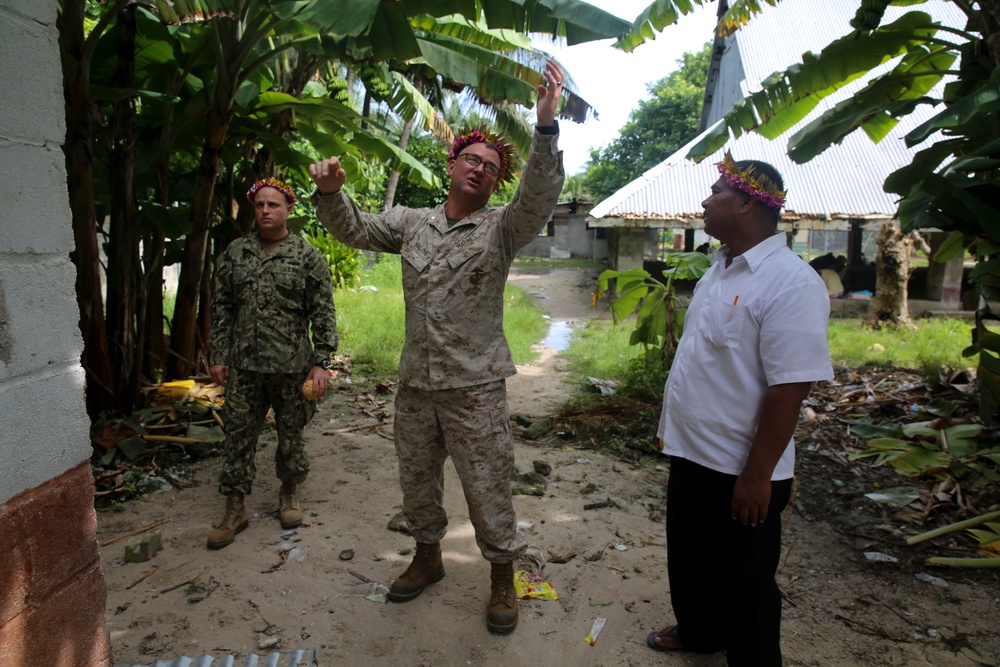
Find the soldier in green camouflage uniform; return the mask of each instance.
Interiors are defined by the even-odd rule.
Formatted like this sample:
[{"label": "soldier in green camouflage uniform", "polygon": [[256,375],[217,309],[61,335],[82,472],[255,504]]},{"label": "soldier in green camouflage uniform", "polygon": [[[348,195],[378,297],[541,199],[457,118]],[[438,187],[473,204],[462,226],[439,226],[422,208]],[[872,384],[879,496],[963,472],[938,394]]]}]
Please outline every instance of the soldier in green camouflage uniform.
[{"label": "soldier in green camouflage uniform", "polygon": [[317,216],[336,238],[350,245],[368,250],[401,254],[406,315],[406,340],[401,358],[394,430],[404,511],[418,548],[409,568],[393,584],[387,597],[396,603],[411,600],[444,575],[440,546],[448,521],[443,505],[443,465],[450,455],[461,481],[480,552],[491,564],[491,598],[486,615],[490,632],[511,633],[517,625],[517,604],[513,580],[513,561],[525,552],[526,543],[517,530],[509,480],[514,461],[505,379],[516,372],[503,331],[503,293],[509,269],[518,251],[535,238],[547,222],[557,202],[564,178],[555,114],[563,75],[557,64],[549,62],[545,74],[548,85],[539,86],[536,129],[519,187],[510,205],[492,210],[486,207],[490,196],[511,172],[509,149],[496,138],[477,130],[456,138],[447,164],[451,183],[447,203],[432,209],[394,208],[383,215],[365,214],[341,189],[347,177],[336,157],[312,165],[310,170],[317,187]]},{"label": "soldier in green camouflage uniform", "polygon": [[227,498],[224,520],[208,535],[208,548],[220,548],[230,544],[247,523],[243,497],[251,492],[256,472],[255,459],[257,441],[269,407],[274,411],[278,442],[275,458],[276,473],[282,484],[279,494],[279,518],[284,529],[301,524],[297,488],[306,478],[310,463],[303,444],[303,429],[315,412],[315,403],[302,396],[303,382],[310,381],[318,398],[324,395],[329,377],[329,360],[338,343],[329,265],[312,245],[287,230],[287,217],[296,198],[288,186],[272,178],[256,182],[247,197],[254,204],[259,233],[235,240],[219,258],[213,302],[211,342],[211,372],[213,381],[226,386],[224,463],[218,490]]}]

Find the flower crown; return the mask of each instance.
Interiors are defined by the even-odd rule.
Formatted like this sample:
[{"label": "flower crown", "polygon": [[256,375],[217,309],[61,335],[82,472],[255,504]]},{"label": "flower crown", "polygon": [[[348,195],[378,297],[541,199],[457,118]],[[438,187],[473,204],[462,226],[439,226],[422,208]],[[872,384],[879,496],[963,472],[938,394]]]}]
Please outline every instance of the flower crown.
[{"label": "flower crown", "polygon": [[257,192],[265,187],[271,187],[283,193],[290,204],[294,204],[298,199],[292,190],[290,185],[280,180],[270,177],[263,179],[257,180],[246,193],[246,197],[250,203],[254,203]]},{"label": "flower crown", "polygon": [[471,129],[454,138],[448,157],[449,160],[455,160],[467,146],[477,143],[486,143],[496,147],[500,161],[500,173],[496,183],[513,180],[519,170],[517,158],[508,141],[498,135],[476,129]]},{"label": "flower crown", "polygon": [[770,178],[763,174],[755,175],[753,166],[743,171],[739,171],[728,149],[722,161],[718,163],[717,169],[731,188],[744,192],[769,207],[779,209],[785,204],[786,192],[777,188]]}]

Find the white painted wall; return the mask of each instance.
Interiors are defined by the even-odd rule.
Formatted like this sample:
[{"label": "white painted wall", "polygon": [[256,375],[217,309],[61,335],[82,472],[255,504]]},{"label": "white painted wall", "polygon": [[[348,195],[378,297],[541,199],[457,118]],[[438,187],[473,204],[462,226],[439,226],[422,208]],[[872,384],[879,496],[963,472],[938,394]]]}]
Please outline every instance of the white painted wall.
[{"label": "white painted wall", "polygon": [[75,268],[68,258],[73,244],[62,144],[65,132],[61,75],[56,26],[56,3],[51,0],[0,0],[0,133],[0,504],[25,490],[41,484],[90,458],[89,421],[85,413],[80,355],[82,346],[75,295]]}]

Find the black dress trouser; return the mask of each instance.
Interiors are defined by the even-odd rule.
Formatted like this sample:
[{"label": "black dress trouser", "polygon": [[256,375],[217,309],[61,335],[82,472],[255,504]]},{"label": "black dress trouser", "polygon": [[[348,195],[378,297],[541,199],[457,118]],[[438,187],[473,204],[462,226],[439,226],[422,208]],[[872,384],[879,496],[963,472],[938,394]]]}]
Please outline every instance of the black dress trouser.
[{"label": "black dress trouser", "polygon": [[781,667],[780,639],[781,595],[775,580],[781,547],[781,514],[791,495],[792,479],[772,482],[772,493],[766,521],[752,528],[732,519],[731,502],[736,476],[720,473],[681,458],[671,457],[667,496],[666,522],[668,571],[672,606],[677,620],[679,639],[689,649],[709,653],[725,650],[729,667]]}]

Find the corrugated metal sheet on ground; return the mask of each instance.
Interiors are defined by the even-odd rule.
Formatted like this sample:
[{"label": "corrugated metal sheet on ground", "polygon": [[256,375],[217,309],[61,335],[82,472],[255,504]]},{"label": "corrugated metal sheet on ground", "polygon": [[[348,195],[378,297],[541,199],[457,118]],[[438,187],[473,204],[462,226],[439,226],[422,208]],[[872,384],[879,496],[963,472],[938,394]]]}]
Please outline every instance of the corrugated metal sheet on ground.
[{"label": "corrugated metal sheet on ground", "polygon": [[248,655],[242,661],[231,655],[226,655],[215,657],[206,654],[195,658],[185,656],[177,657],[170,661],[158,660],[152,663],[122,663],[117,667],[314,667],[315,648],[303,650],[293,650],[286,654],[274,652],[264,657],[260,657],[255,654]]}]

